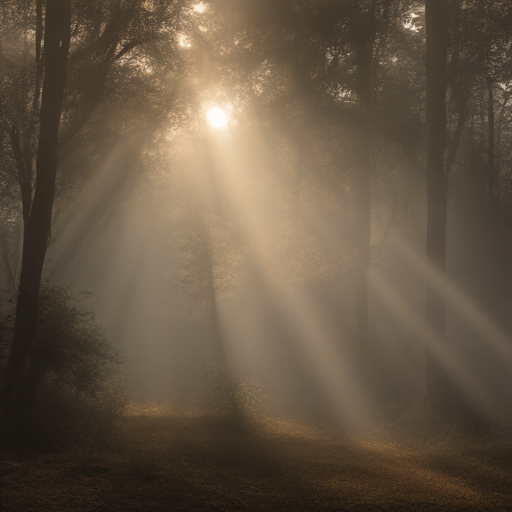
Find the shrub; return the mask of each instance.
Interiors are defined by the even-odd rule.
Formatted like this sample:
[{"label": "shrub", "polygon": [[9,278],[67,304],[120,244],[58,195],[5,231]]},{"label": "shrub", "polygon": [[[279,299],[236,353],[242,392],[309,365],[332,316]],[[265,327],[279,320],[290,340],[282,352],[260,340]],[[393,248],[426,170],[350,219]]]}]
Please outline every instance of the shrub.
[{"label": "shrub", "polygon": [[[96,321],[93,313],[82,306],[69,290],[62,286],[46,284],[40,290],[37,336],[24,379],[25,387],[31,392],[33,404],[30,420],[39,430],[39,434],[45,432],[57,437],[69,436],[87,438],[93,430],[99,435],[111,426],[127,404],[127,396],[121,381],[119,370],[122,360],[109,343],[104,330]],[[14,314],[12,312],[4,321],[1,331],[4,335],[12,330]]]},{"label": "shrub", "polygon": [[207,408],[212,414],[229,417],[235,417],[239,415],[254,417],[259,415],[264,409],[265,402],[268,397],[263,386],[250,380],[240,378],[236,368],[236,364],[231,362],[217,361],[204,366],[199,369],[199,373],[205,382],[207,387]]}]

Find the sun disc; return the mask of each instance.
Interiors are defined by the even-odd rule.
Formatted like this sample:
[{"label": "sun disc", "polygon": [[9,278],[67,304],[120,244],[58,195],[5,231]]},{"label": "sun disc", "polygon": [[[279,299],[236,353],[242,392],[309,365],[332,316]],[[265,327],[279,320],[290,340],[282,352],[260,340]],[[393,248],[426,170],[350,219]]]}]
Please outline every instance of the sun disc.
[{"label": "sun disc", "polygon": [[220,128],[226,125],[228,121],[227,116],[221,108],[215,107],[207,110],[207,118],[210,125],[214,128]]}]

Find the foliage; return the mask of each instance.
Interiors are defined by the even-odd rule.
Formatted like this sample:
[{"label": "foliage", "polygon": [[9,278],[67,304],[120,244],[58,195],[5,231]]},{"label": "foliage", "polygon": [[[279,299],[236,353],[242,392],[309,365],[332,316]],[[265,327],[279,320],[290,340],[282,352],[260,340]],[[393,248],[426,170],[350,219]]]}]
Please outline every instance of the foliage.
[{"label": "foliage", "polygon": [[104,392],[104,384],[112,374],[115,367],[121,363],[119,355],[114,352],[108,342],[105,331],[95,322],[94,314],[79,305],[70,292],[61,286],[53,285],[46,285],[41,289],[38,324],[38,336],[34,352],[50,353],[49,373],[47,377],[48,383],[68,390],[76,396],[85,396],[94,397]]},{"label": "foliage", "polygon": [[264,408],[268,396],[264,387],[259,383],[246,379],[240,378],[237,371],[237,366],[234,362],[216,361],[204,366],[199,369],[199,374],[205,381],[207,388],[207,409],[215,415],[226,416],[230,416],[240,414],[246,414],[252,416],[260,414]]},{"label": "foliage", "polygon": [[82,440],[72,440],[64,451],[68,457],[72,460],[73,465],[72,470],[73,473],[82,474],[91,474],[98,468],[95,465],[98,455],[100,446],[96,437],[95,432],[91,432]]},{"label": "foliage", "polygon": [[[66,91],[59,136],[59,171],[56,182],[55,216],[73,198],[97,167],[98,159],[104,157],[121,138],[145,125],[145,133],[151,134],[156,126],[167,118],[175,103],[176,93],[182,71],[176,47],[176,32],[183,2],[174,0],[131,0],[127,1],[74,1]],[[18,259],[22,221],[27,219],[34,193],[35,173],[35,157],[38,145],[39,113],[43,71],[43,43],[37,38],[44,21],[44,12],[39,14],[36,5],[43,5],[41,1],[6,0],[0,7],[0,144],[0,185],[2,204],[0,208],[0,243],[3,261],[12,289],[15,281],[15,265]]]},{"label": "foliage", "polygon": [[[25,378],[29,378],[36,370],[39,377],[36,407],[33,414],[37,421],[41,421],[54,436],[69,435],[87,440],[95,432],[95,437],[102,437],[105,429],[109,429],[122,412],[127,402],[127,395],[123,385],[119,369],[122,362],[120,355],[110,346],[105,331],[98,325],[92,312],[83,307],[68,289],[58,285],[44,284],[41,289],[39,308],[37,337]],[[13,312],[2,321],[2,332],[4,349],[13,330]]]},{"label": "foliage", "polygon": [[[361,101],[356,53],[360,38],[370,32],[373,48],[375,116],[373,128],[372,265],[383,265],[390,257],[385,241],[391,224],[399,224],[412,236],[422,236],[422,213],[414,214],[424,190],[424,2],[409,0],[327,0],[295,1],[212,0],[198,4],[188,0],[76,0],[74,6],[66,99],[62,118],[55,214],[60,213],[122,137],[143,128],[154,139],[153,126],[163,127],[158,141],[148,148],[146,138],[125,152],[111,185],[96,195],[95,215],[116,204],[113,198],[124,186],[131,167],[139,167],[138,154],[145,150],[144,178],[161,168],[159,179],[167,184],[170,168],[190,180],[192,193],[172,184],[173,196],[160,186],[165,208],[181,208],[184,235],[180,238],[173,219],[172,237],[183,257],[183,284],[191,306],[205,306],[211,287],[220,303],[241,279],[252,233],[234,214],[230,220],[209,211],[210,197],[197,199],[199,214],[194,216],[194,197],[208,188],[209,157],[196,140],[204,138],[198,114],[207,102],[227,103],[234,121],[232,139],[251,167],[238,174],[254,174],[245,189],[267,201],[255,201],[259,221],[269,236],[283,282],[324,280],[356,268],[354,208],[354,152]],[[476,223],[498,226],[488,211],[488,166],[494,172],[501,217],[512,216],[512,144],[510,32],[512,9],[508,0],[455,0],[450,3],[452,10],[448,100],[449,145],[451,206],[464,206],[469,212],[473,233]],[[14,291],[23,217],[30,209],[37,144],[40,86],[36,2],[6,0],[0,7],[0,246],[10,289]],[[117,411],[116,396],[105,391],[117,362],[91,315],[75,311],[71,297],[56,289],[42,289],[39,336],[32,359],[47,362],[39,394],[43,408],[59,400],[71,411],[77,401],[93,408],[102,401]],[[211,368],[206,371],[214,411],[250,407],[252,390],[227,379],[228,368]],[[187,136],[201,171],[193,174],[191,160],[181,163],[163,161],[170,145],[175,150]],[[490,149],[491,131],[489,89],[494,95],[496,148]],[[91,213],[75,236],[83,241],[85,231],[95,224]],[[54,222],[54,241],[60,236],[60,226]],[[67,260],[59,256],[54,266],[62,268]],[[326,236],[318,227],[331,226]],[[80,246],[69,242],[70,252]]]}]

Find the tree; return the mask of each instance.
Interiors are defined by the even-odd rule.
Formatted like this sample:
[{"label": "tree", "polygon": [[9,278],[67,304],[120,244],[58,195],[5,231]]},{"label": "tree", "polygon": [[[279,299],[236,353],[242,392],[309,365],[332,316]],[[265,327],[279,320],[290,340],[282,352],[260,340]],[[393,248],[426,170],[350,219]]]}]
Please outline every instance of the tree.
[{"label": "tree", "polygon": [[[57,165],[58,138],[66,80],[67,63],[70,41],[71,11],[71,0],[48,0],[45,8],[44,63],[44,75],[40,117],[40,129],[36,168],[36,188],[32,205],[25,226],[20,281],[13,340],[4,372],[2,386],[0,392],[0,406],[6,410],[12,405],[13,395],[22,378],[30,352],[36,336],[38,299],[42,273],[51,227]],[[19,397],[21,409],[23,409],[23,397]]]},{"label": "tree", "polygon": [[[465,122],[469,115],[484,115],[487,119],[487,127],[481,126],[481,136],[487,140],[480,140],[486,147],[484,156],[487,160],[483,183],[486,189],[486,197],[490,212],[497,220],[499,211],[499,174],[496,169],[499,160],[495,118],[496,105],[502,98],[501,84],[507,83],[511,77],[509,58],[510,35],[509,31],[510,7],[503,1],[485,1],[478,2],[457,0],[451,3],[451,27],[450,31],[451,53],[448,74],[451,101],[458,117],[452,141],[449,145],[449,152],[447,162],[447,173],[450,174],[455,162],[455,156],[461,137]],[[474,38],[475,30],[478,30],[479,38]],[[485,109],[485,114],[476,110]]]},{"label": "tree", "polygon": [[[427,161],[426,173],[427,177],[427,257],[438,270],[444,273],[446,264],[446,239],[447,191],[448,179],[445,168],[445,152],[447,144],[446,100],[449,15],[449,0],[426,0],[425,7],[427,46],[426,72],[427,76],[426,93]],[[437,409],[443,409],[451,405],[448,395],[448,374],[429,351],[427,357],[427,379],[425,401]],[[427,288],[427,323],[441,340],[445,337],[445,301],[441,292],[428,283]]]},{"label": "tree", "polygon": [[[345,154],[338,167],[350,167],[353,197],[353,215],[352,240],[359,259],[355,278],[357,349],[362,359],[366,358],[368,339],[368,300],[367,277],[371,256],[370,240],[372,203],[372,169],[374,101],[374,54],[384,46],[389,32],[400,27],[404,16],[412,4],[408,1],[370,0],[362,2],[316,1],[299,5],[289,1],[252,3],[240,1],[220,0],[215,3],[222,5],[232,18],[234,12],[238,30],[232,37],[245,42],[249,53],[244,62],[236,65],[254,82],[248,88],[259,92],[249,99],[262,122],[294,141],[298,155],[293,186],[293,191],[299,206],[301,182],[305,181],[305,156],[315,129],[336,125],[346,127],[351,146],[350,157]],[[233,61],[241,58],[239,50],[234,53]],[[332,140],[333,148],[343,143]],[[345,174],[340,168],[339,175]]]},{"label": "tree", "polygon": [[[141,141],[166,119],[176,95],[169,92],[176,84],[178,60],[174,58],[176,20],[181,4],[172,0],[140,2],[98,2],[76,3],[72,19],[69,7],[67,17],[67,37],[55,42],[55,38],[64,30],[63,2],[51,1],[43,10],[43,2],[37,1],[35,11],[25,3],[12,2],[12,9],[2,11],[7,29],[22,25],[25,36],[24,44],[12,46],[26,49],[21,59],[17,54],[11,61],[4,53],[0,57],[10,65],[1,70],[13,71],[2,81],[12,93],[6,106],[2,105],[2,125],[8,128],[9,140],[16,170],[8,169],[7,176],[19,180],[24,224],[23,252],[15,333],[0,392],[0,404],[4,409],[10,406],[30,355],[32,341],[36,328],[37,296],[52,225],[53,204],[58,194],[70,196],[86,178],[86,170],[92,170],[91,159],[115,140],[146,124],[145,134],[132,146],[140,149]],[[35,39],[36,69],[27,65],[30,43]],[[40,112],[39,142],[35,136],[38,122],[40,86],[44,70],[44,78]],[[36,174],[32,173],[32,159],[37,150]],[[153,66],[150,74],[140,69],[149,63]],[[68,163],[80,153],[82,161]],[[142,116],[132,116],[138,108]],[[68,93],[63,94],[66,78]],[[44,46],[41,36],[45,27]],[[66,61],[61,55],[66,49]],[[8,143],[3,139],[3,150]],[[35,177],[35,194],[32,188]]]}]

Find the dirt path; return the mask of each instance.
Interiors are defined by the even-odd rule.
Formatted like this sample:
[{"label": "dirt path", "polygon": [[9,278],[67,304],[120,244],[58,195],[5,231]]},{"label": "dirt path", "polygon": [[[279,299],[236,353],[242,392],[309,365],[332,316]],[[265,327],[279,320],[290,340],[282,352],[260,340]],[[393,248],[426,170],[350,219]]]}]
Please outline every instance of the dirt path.
[{"label": "dirt path", "polygon": [[220,424],[194,417],[140,417],[132,417],[127,423],[124,434],[106,450],[93,451],[79,445],[52,453],[38,454],[6,452],[0,455],[0,510],[24,511],[233,510],[275,511],[328,510],[458,510],[512,511],[512,448],[504,442],[447,442],[417,447],[368,440],[356,442],[285,422],[267,424],[264,434],[240,436]]}]

